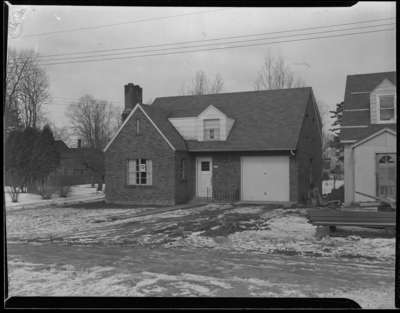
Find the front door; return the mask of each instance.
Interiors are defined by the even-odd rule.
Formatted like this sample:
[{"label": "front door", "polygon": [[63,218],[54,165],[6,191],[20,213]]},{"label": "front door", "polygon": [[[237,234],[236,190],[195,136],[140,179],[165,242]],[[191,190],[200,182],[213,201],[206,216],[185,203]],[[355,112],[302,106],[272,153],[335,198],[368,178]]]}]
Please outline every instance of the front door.
[{"label": "front door", "polygon": [[377,164],[376,162],[377,170],[376,172],[377,176],[377,197],[396,199],[396,154],[392,153],[386,153],[384,154],[377,154]]},{"label": "front door", "polygon": [[204,197],[211,198],[212,196],[212,159],[209,157],[202,157],[197,159],[196,165],[197,169],[197,196],[200,197]]}]

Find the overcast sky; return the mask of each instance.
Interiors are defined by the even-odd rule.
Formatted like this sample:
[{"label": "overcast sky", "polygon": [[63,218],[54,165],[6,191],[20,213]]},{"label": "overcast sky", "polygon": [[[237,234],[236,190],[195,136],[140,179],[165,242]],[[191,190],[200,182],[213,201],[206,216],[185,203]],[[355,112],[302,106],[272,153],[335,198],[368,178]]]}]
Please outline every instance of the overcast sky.
[{"label": "overcast sky", "polygon": [[[145,102],[156,97],[178,95],[183,83],[191,80],[197,70],[204,70],[211,79],[217,72],[224,78],[224,92],[248,91],[254,89],[254,80],[269,49],[273,55],[282,55],[297,77],[301,77],[313,88],[315,96],[328,108],[343,100],[346,75],[351,74],[390,71],[395,70],[395,30],[355,35],[279,43],[237,48],[169,55],[163,55],[104,61],[49,65],[45,66],[50,82],[50,92],[54,100],[46,106],[49,118],[59,126],[67,125],[68,121],[65,114],[68,102],[85,94],[90,94],[97,98],[112,101],[123,109],[123,86],[130,81],[143,87],[143,98]],[[11,13],[19,26],[8,42],[9,46],[19,49],[33,49],[42,55],[59,54],[161,44],[185,41],[196,41],[214,38],[266,33],[395,17],[395,2],[359,2],[356,6],[345,8],[276,8],[144,7],[13,6]],[[372,29],[353,29],[360,26],[396,23],[394,20],[343,26],[341,28],[352,28],[348,33],[367,31]],[[303,31],[301,33],[320,32],[335,28]],[[288,36],[287,32],[268,35],[272,37]],[[284,37],[268,41],[281,41],[295,38]],[[314,36],[331,36],[335,34],[331,32]],[[121,24],[107,27],[96,27],[110,24]],[[394,27],[381,25],[380,29]],[[194,12],[206,12],[201,14],[187,14]],[[122,53],[114,50],[110,53]]]}]

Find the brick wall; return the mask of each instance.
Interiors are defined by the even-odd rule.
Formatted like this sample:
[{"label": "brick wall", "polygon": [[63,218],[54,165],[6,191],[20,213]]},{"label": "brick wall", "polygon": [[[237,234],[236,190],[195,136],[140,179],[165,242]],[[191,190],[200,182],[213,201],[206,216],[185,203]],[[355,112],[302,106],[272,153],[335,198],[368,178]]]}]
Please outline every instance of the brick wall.
[{"label": "brick wall", "polygon": [[[195,158],[191,155],[186,152],[182,151],[175,152],[175,169],[176,167],[175,175],[175,195],[176,203],[185,203],[191,200],[195,195]],[[181,161],[184,159],[185,161],[185,179],[182,179]]]},{"label": "brick wall", "polygon": [[[145,204],[171,205],[175,203],[175,153],[150,122],[140,110],[138,109],[130,119],[106,152],[105,156],[106,174],[105,172],[106,195],[106,201],[116,203]],[[127,174],[127,160],[141,158],[152,160],[152,186],[127,186],[126,182]],[[140,119],[140,134],[136,135],[136,120]]]},{"label": "brick wall", "polygon": [[215,153],[211,154],[213,162],[213,175],[212,179],[213,193],[215,200],[229,200],[233,197],[235,201],[240,199],[241,170],[240,154],[234,153]]},{"label": "brick wall", "polygon": [[299,140],[296,153],[297,177],[298,182],[297,195],[297,200],[304,203],[307,199],[307,194],[310,188],[310,184],[311,182],[322,191],[321,181],[322,177],[322,141],[318,125],[318,121],[315,110],[314,110],[311,97],[306,109],[306,113],[299,136]]}]

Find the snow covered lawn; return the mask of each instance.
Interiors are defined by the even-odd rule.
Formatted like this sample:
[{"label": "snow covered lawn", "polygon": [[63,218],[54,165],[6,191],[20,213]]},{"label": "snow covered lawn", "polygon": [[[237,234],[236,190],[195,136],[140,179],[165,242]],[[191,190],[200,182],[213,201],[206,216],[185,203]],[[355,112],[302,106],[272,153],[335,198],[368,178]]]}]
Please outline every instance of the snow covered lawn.
[{"label": "snow covered lawn", "polygon": [[67,207],[54,207],[18,210],[7,210],[7,230],[10,295],[20,295],[155,296],[331,296],[352,298],[364,307],[373,308],[383,307],[390,308],[394,306],[394,276],[395,240],[393,235],[384,230],[355,228],[339,228],[335,237],[324,235],[323,229],[318,228],[309,223],[304,209],[272,209],[266,206],[240,206],[211,204],[200,207],[139,216],[156,208],[125,208],[103,204],[101,208],[83,204]]},{"label": "snow covered lawn", "polygon": [[[79,200],[82,201],[101,199],[105,198],[104,197],[104,192],[100,191],[97,191],[97,186],[92,188],[90,184],[83,185],[79,185],[71,186],[71,190],[68,197],[60,197],[58,193],[54,193],[51,198],[52,199],[44,200],[39,194],[25,193],[20,193],[18,197],[18,202],[15,203],[11,201],[11,198],[8,192],[8,186],[4,187],[4,191],[6,204],[7,209],[11,209],[30,208],[37,207],[45,205],[58,204],[66,202],[71,202]],[[104,191],[104,185],[103,188]]]}]

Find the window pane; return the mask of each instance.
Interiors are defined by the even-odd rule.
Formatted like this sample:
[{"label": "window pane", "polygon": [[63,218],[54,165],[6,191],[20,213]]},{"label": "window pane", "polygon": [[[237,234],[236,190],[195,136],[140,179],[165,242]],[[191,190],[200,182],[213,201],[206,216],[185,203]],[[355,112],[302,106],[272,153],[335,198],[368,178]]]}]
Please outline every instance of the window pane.
[{"label": "window pane", "polygon": [[210,169],[210,162],[208,161],[202,161],[201,164],[201,171],[209,171]]},{"label": "window pane", "polygon": [[136,184],[140,184],[140,173],[136,173]]},{"label": "window pane", "polygon": [[146,174],[147,173],[140,173],[142,174],[141,177],[141,184],[146,184],[147,183]]},{"label": "window pane", "polygon": [[379,99],[380,108],[383,109],[393,109],[394,107],[394,96],[392,95],[383,95],[385,96],[380,96]]},{"label": "window pane", "polygon": [[394,119],[394,109],[382,109],[381,107],[380,114],[380,120],[386,121],[384,120],[390,120]]}]

